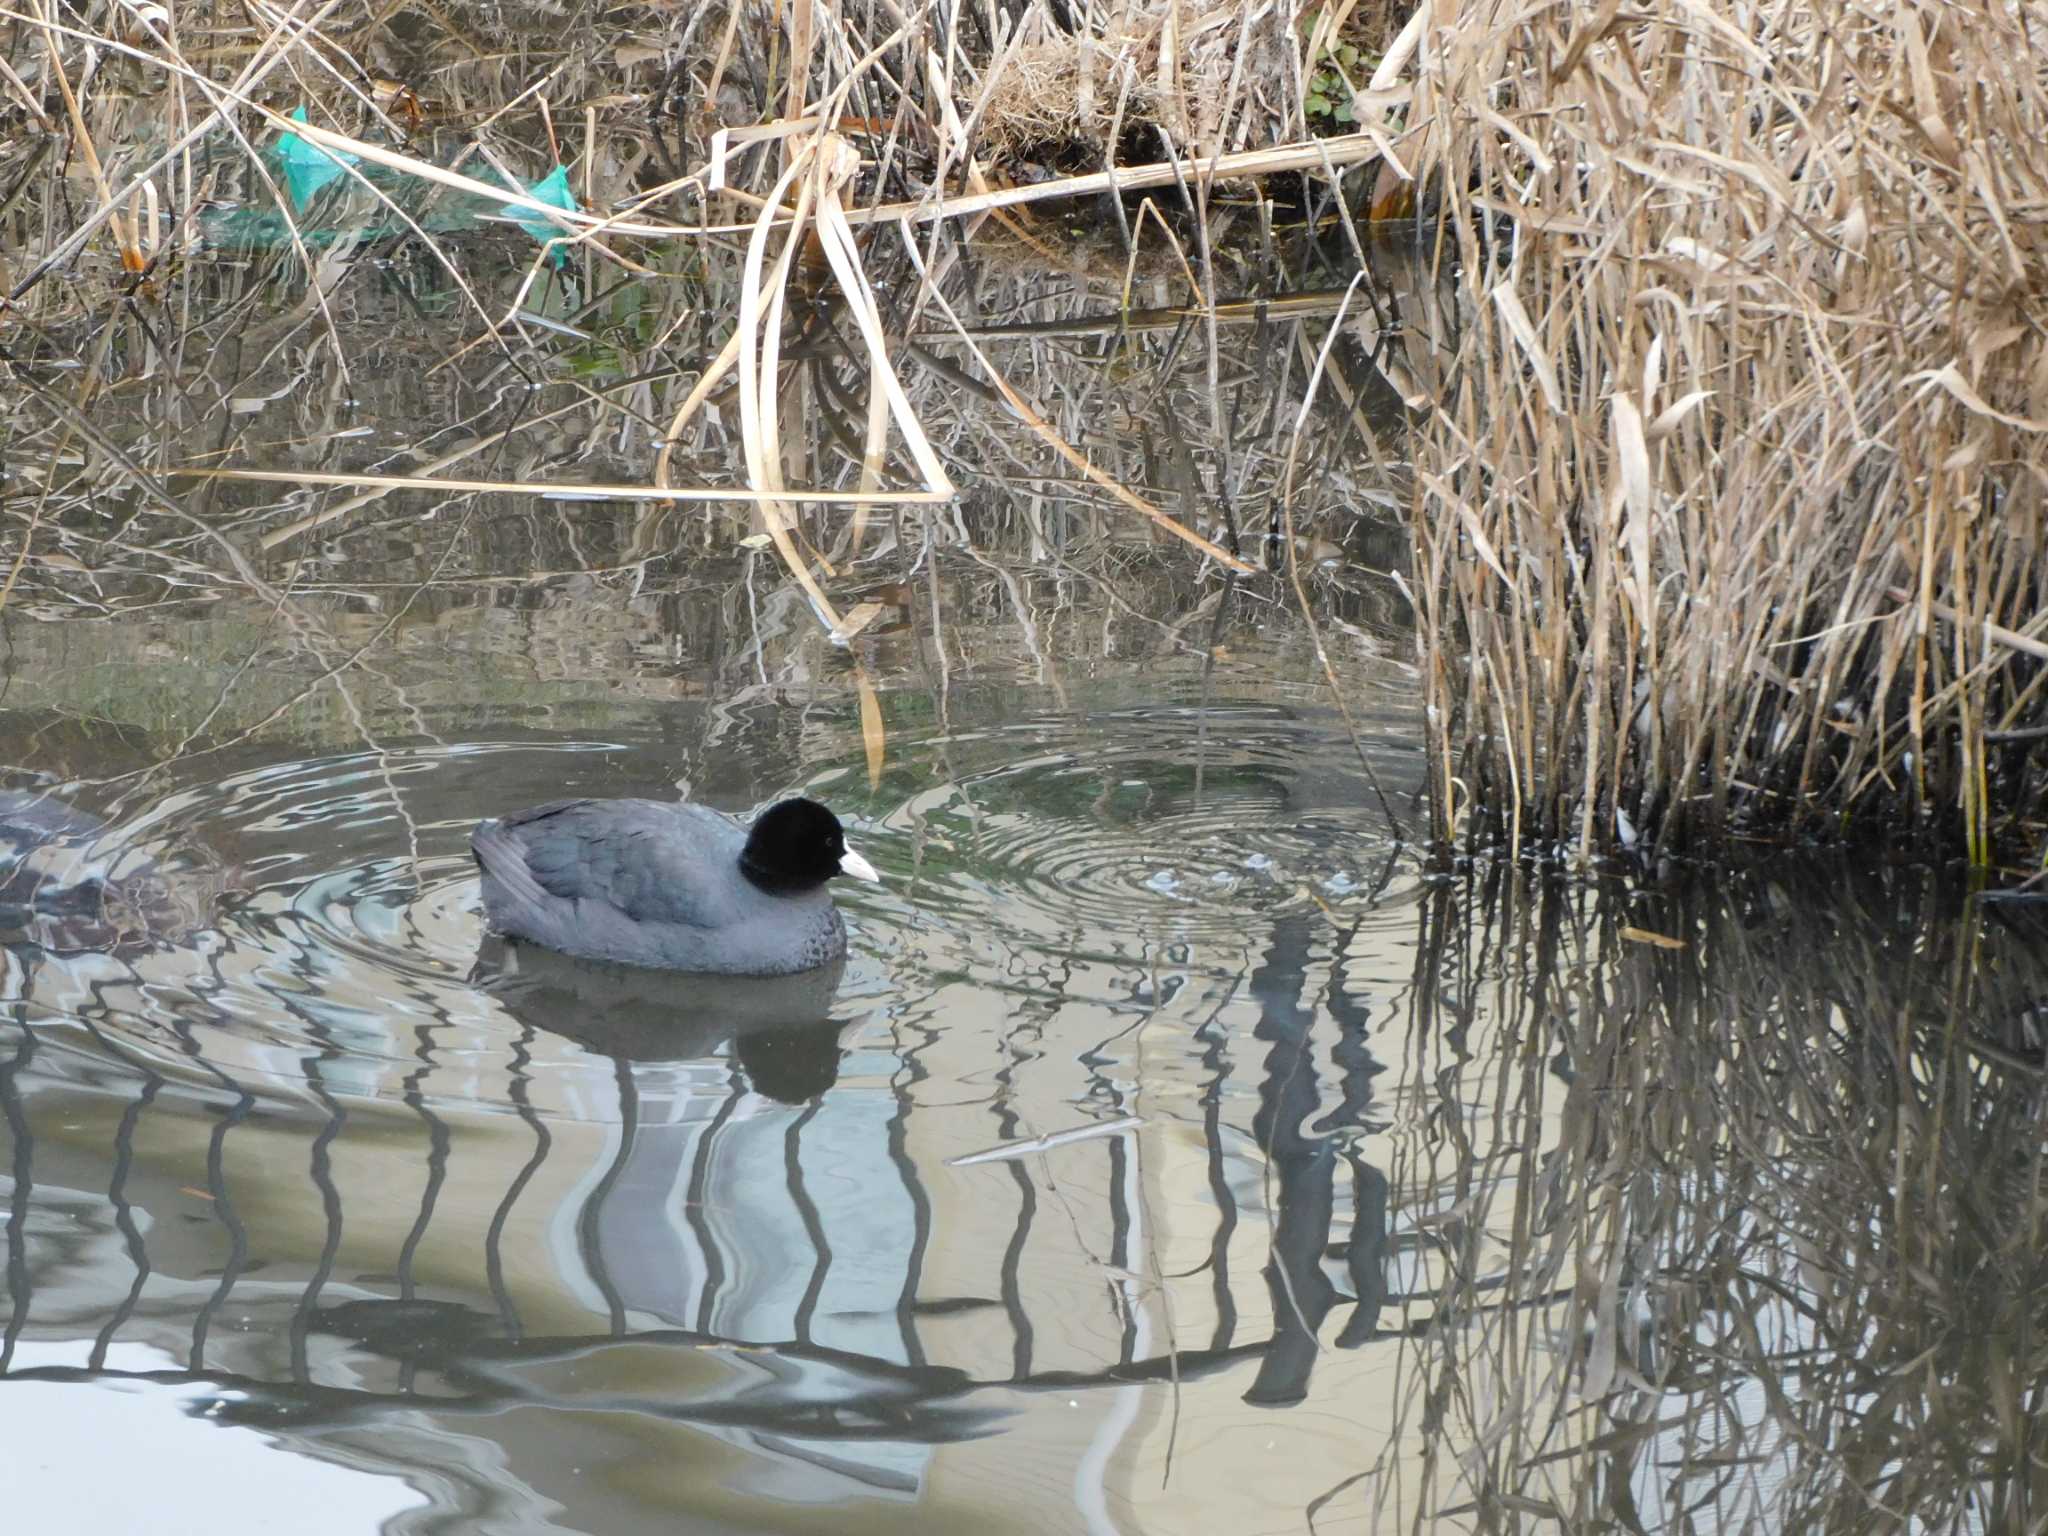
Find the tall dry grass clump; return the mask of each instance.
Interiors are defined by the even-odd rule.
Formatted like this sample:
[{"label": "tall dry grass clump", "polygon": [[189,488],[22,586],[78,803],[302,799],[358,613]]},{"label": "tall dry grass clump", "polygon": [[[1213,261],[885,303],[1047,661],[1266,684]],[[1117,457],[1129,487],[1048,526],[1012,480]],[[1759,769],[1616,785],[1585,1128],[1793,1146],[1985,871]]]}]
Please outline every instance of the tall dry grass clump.
[{"label": "tall dry grass clump", "polygon": [[2042,492],[2048,454],[2048,12],[2003,0],[1817,0],[1789,5],[1653,0],[1639,6],[1439,0],[1417,31],[1418,118],[1442,187],[1439,257],[1458,266],[1467,326],[1439,342],[1456,366],[1419,433],[1413,512],[1420,610],[1445,832],[1472,806],[1516,844],[1696,843],[1702,836],[1941,831],[1979,861],[2048,858],[2048,634]]}]

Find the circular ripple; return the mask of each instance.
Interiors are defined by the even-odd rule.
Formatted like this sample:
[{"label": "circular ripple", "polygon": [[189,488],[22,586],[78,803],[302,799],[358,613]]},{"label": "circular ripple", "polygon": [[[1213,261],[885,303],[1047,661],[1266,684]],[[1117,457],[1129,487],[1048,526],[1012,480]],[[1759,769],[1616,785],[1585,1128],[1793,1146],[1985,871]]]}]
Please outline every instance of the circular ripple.
[{"label": "circular ripple", "polygon": [[943,745],[963,765],[950,782],[895,809],[883,824],[893,840],[906,843],[915,905],[955,921],[973,921],[997,937],[1087,947],[1126,947],[1128,941],[1233,939],[1290,912],[1326,909],[1385,887],[1393,847],[1354,760],[1347,767],[1320,727],[1310,728],[1282,710],[1156,711],[1093,718],[1083,726],[1042,723],[951,739]]},{"label": "circular ripple", "polygon": [[[98,846],[196,887],[189,926],[87,956],[45,956],[39,975],[6,984],[12,995],[32,986],[45,1016],[117,1031],[161,1062],[167,1055],[235,1082],[254,1075],[352,1093],[504,1103],[550,1071],[588,1074],[592,1059],[550,1039],[576,1032],[558,1019],[530,1028],[510,995],[475,977],[483,925],[468,839],[477,815],[586,788],[605,793],[618,776],[613,746],[516,743],[272,763],[113,813]],[[1188,956],[1207,945],[1231,963],[1284,916],[1342,910],[1413,876],[1395,867],[1384,824],[1341,735],[1276,707],[1195,712],[1165,709],[1023,723],[926,740],[892,739],[894,772],[924,780],[877,816],[862,817],[858,778],[841,768],[819,772],[815,791],[847,811],[856,843],[889,874],[886,886],[841,892],[854,917],[854,957],[834,1017],[899,994],[921,971],[894,962],[905,938],[961,951],[945,964],[974,970],[982,941],[1039,954],[1132,956],[1166,943]],[[675,1018],[673,983],[655,978],[647,1018]],[[592,1015],[631,1010],[633,998],[579,1007]],[[583,1089],[564,1080],[556,1099],[571,1114]]]},{"label": "circular ripple", "polygon": [[[126,1046],[162,1062],[167,1054],[230,1082],[318,1078],[330,1088],[402,1097],[420,1086],[408,1073],[424,1064],[509,1057],[517,1034],[493,999],[471,980],[482,936],[476,872],[466,847],[478,805],[506,803],[478,784],[493,778],[493,760],[521,764],[520,778],[560,790],[564,773],[542,766],[561,749],[524,745],[362,754],[271,764],[114,813],[93,846],[97,856],[147,867],[160,884],[199,892],[178,907],[189,918],[95,954],[43,953],[26,983],[44,1021],[73,1020],[122,1035]],[[507,1085],[501,1075],[477,1100],[503,1102]]]}]

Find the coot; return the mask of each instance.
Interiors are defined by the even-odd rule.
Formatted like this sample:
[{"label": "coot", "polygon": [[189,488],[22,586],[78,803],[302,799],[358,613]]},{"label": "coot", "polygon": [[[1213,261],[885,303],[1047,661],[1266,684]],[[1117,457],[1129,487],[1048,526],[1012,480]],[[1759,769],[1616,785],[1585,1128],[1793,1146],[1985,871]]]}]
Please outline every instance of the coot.
[{"label": "coot", "polygon": [[829,963],[846,953],[845,926],[824,885],[835,874],[875,882],[879,875],[863,857],[847,848],[842,827],[829,808],[797,797],[769,807],[748,831],[709,807],[637,799],[580,799],[553,802],[480,823],[472,838],[488,923],[498,933],[574,955],[679,971],[749,975],[788,975]]}]

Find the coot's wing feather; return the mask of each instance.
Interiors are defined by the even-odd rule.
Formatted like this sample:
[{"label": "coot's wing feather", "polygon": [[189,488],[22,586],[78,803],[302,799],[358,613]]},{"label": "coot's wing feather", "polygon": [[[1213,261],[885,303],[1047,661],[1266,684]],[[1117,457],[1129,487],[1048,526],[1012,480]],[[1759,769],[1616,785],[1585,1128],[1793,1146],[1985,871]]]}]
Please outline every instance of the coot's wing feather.
[{"label": "coot's wing feather", "polygon": [[545,916],[551,898],[536,879],[527,862],[525,845],[519,829],[537,818],[545,817],[565,808],[571,802],[558,802],[480,822],[471,837],[472,852],[484,876],[482,889],[487,912],[493,926],[508,932],[528,932]]},{"label": "coot's wing feather", "polygon": [[[475,844],[488,869],[515,891],[525,882],[560,901],[602,902],[634,922],[716,927],[719,902],[729,882],[740,878],[732,867],[745,837],[731,821],[706,808],[640,800],[568,800],[534,807],[500,819],[492,848],[480,830]],[[500,869],[499,848],[506,854],[513,869]]]}]

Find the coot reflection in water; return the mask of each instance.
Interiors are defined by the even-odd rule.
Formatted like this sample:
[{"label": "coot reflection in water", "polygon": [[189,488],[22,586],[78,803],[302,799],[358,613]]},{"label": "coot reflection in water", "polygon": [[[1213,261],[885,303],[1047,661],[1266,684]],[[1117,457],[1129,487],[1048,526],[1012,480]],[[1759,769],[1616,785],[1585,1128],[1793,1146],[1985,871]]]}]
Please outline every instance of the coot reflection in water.
[{"label": "coot reflection in water", "polygon": [[621,1062],[669,1062],[714,1056],[728,1043],[751,1088],[764,1096],[794,1106],[823,1095],[837,1079],[840,1061],[840,1024],[829,1016],[844,970],[844,959],[790,976],[690,976],[569,957],[535,946],[486,937],[471,978],[518,1021],[540,1031],[571,1039],[591,1052]]}]

